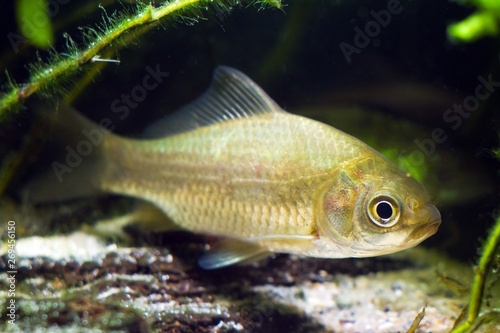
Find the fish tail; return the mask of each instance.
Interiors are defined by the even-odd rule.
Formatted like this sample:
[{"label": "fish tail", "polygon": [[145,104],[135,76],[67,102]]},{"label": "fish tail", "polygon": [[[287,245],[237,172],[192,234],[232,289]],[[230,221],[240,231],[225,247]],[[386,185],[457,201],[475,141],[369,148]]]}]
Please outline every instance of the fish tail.
[{"label": "fish tail", "polygon": [[29,202],[36,203],[59,201],[94,195],[101,191],[100,185],[106,165],[105,150],[106,142],[111,140],[114,136],[102,123],[96,124],[78,113],[68,105],[58,102],[55,107],[58,112],[53,112],[39,108],[34,110],[42,121],[49,121],[49,135],[57,144],[57,157],[42,167],[44,171],[29,182],[22,191],[21,196]]}]

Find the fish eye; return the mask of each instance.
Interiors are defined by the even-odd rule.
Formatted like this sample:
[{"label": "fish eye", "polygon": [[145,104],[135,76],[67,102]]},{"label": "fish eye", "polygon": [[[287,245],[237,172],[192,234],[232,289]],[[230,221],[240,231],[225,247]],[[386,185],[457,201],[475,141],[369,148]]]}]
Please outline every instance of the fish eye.
[{"label": "fish eye", "polygon": [[372,198],[367,207],[367,212],[370,219],[374,224],[380,227],[386,228],[391,227],[396,224],[399,219],[400,211],[399,204],[397,200],[387,195],[379,195]]}]

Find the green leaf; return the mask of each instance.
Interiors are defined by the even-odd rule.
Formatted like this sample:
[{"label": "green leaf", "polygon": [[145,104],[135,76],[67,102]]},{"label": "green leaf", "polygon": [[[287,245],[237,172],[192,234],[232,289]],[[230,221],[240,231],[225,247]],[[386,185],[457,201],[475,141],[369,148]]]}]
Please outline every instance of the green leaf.
[{"label": "green leaf", "polygon": [[492,12],[480,11],[474,13],[462,21],[451,25],[448,28],[448,35],[453,39],[457,39],[463,42],[471,42],[485,36],[496,36],[499,32],[499,21]]},{"label": "green leaf", "polygon": [[16,0],[16,19],[18,27],[22,34],[30,43],[39,48],[48,49],[54,41],[52,22],[48,12],[48,7],[47,0]]}]

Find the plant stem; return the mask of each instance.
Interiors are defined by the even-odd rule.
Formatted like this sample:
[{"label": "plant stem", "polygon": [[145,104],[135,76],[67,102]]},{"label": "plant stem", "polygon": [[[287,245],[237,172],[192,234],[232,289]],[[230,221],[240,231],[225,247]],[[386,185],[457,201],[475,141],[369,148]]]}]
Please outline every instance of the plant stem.
[{"label": "plant stem", "polygon": [[471,290],[467,320],[455,328],[451,333],[461,333],[467,331],[478,317],[484,293],[486,277],[491,265],[495,253],[500,243],[500,217],[498,217],[494,226],[490,233],[488,238],[484,245],[478,265],[475,269],[475,275]]},{"label": "plant stem", "polygon": [[[193,8],[206,8],[215,2],[212,0],[172,0],[164,3],[157,8],[150,4],[143,6],[131,15],[125,15],[116,23],[107,29],[102,33],[96,34],[96,38],[94,38],[84,50],[78,51],[66,58],[59,56],[55,62],[47,65],[37,71],[30,77],[29,82],[20,86],[12,84],[9,91],[0,96],[0,120],[20,107],[23,101],[34,93],[44,89],[54,88],[62,77],[76,72],[85,64],[91,61],[96,55],[113,42],[127,33],[139,27],[154,23],[173,14],[179,14]],[[279,8],[281,4],[280,0],[264,0],[257,3],[259,3]],[[217,1],[217,5],[223,6],[225,1]],[[256,3],[256,1],[248,1],[251,3]],[[197,18],[197,14],[193,14]]]}]

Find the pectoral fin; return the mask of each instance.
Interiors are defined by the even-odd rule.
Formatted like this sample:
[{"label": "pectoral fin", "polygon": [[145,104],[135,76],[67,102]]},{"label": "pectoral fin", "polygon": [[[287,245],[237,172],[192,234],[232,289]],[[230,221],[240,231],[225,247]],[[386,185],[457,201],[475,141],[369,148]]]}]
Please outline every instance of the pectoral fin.
[{"label": "pectoral fin", "polygon": [[[312,235],[267,235],[250,238],[248,242],[239,240],[231,239],[224,240],[217,244],[210,250],[201,257],[198,261],[199,266],[205,269],[215,269],[237,264],[248,264],[264,258],[271,254],[270,248],[281,249],[284,253],[288,249],[293,249],[295,250],[310,247],[313,241],[319,237]],[[256,244],[257,241],[260,245]]]},{"label": "pectoral fin", "polygon": [[267,257],[270,253],[268,250],[258,245],[248,242],[231,239],[221,241],[201,257],[198,261],[199,266],[207,270],[220,268],[236,264],[245,264],[259,260]]}]

